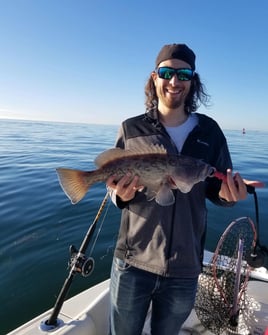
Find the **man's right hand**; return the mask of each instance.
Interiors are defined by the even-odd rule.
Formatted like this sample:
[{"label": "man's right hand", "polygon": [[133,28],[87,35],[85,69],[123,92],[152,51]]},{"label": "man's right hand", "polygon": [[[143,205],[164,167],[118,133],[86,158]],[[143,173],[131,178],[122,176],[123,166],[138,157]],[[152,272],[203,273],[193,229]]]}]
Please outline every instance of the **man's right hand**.
[{"label": "man's right hand", "polygon": [[126,175],[122,177],[119,181],[116,175],[109,177],[106,183],[107,187],[113,190],[117,196],[119,196],[122,201],[125,202],[132,200],[135,197],[136,191],[141,191],[144,187],[141,185],[139,185],[139,178],[138,176],[134,176],[130,173],[127,173]]}]

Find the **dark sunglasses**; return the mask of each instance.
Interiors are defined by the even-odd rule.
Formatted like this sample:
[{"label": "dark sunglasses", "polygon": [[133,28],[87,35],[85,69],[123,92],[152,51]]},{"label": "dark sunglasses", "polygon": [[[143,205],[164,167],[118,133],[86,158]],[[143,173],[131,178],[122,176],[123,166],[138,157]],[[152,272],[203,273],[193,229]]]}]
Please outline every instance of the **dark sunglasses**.
[{"label": "dark sunglasses", "polygon": [[158,76],[162,79],[170,80],[175,74],[176,73],[178,80],[183,81],[189,81],[193,78],[194,74],[194,72],[192,69],[186,68],[175,69],[170,67],[159,67],[157,70],[157,72]]}]

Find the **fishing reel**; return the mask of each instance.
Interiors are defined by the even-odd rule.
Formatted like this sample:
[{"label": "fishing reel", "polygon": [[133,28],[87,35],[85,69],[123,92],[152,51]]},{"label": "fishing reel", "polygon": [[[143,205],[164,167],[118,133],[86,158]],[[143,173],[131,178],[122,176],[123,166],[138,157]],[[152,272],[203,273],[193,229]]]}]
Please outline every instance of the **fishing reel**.
[{"label": "fishing reel", "polygon": [[68,268],[71,268],[75,273],[79,273],[84,277],[88,277],[93,272],[95,263],[93,258],[91,257],[87,257],[83,254],[78,251],[75,246],[71,245],[69,248],[70,256],[70,260],[68,263]]}]

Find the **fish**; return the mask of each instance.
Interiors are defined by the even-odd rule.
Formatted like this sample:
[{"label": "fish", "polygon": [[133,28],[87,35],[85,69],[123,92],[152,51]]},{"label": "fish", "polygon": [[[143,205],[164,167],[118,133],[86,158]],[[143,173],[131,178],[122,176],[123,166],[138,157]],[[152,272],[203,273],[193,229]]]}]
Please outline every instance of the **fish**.
[{"label": "fish", "polygon": [[107,181],[110,176],[116,176],[115,182],[128,173],[139,176],[139,185],[145,186],[142,192],[144,192],[148,201],[155,200],[160,206],[167,206],[171,205],[176,201],[172,190],[177,189],[184,193],[190,192],[193,186],[209,177],[213,176],[215,169],[210,165],[201,160],[189,156],[168,154],[164,146],[156,144],[132,149],[111,148],[98,155],[95,160],[96,170],[86,171],[63,168],[56,169],[60,185],[72,204],[76,204],[83,198],[94,183]]}]

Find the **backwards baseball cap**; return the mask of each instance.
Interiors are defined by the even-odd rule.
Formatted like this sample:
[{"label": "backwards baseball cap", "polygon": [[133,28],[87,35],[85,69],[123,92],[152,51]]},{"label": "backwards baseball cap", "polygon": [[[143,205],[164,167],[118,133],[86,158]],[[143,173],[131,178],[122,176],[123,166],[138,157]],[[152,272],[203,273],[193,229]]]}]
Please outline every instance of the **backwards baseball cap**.
[{"label": "backwards baseball cap", "polygon": [[169,59],[178,59],[184,61],[190,65],[192,70],[194,71],[195,69],[195,57],[196,57],[193,51],[185,44],[170,44],[168,45],[164,45],[160,51],[156,59],[156,68],[162,62]]}]

